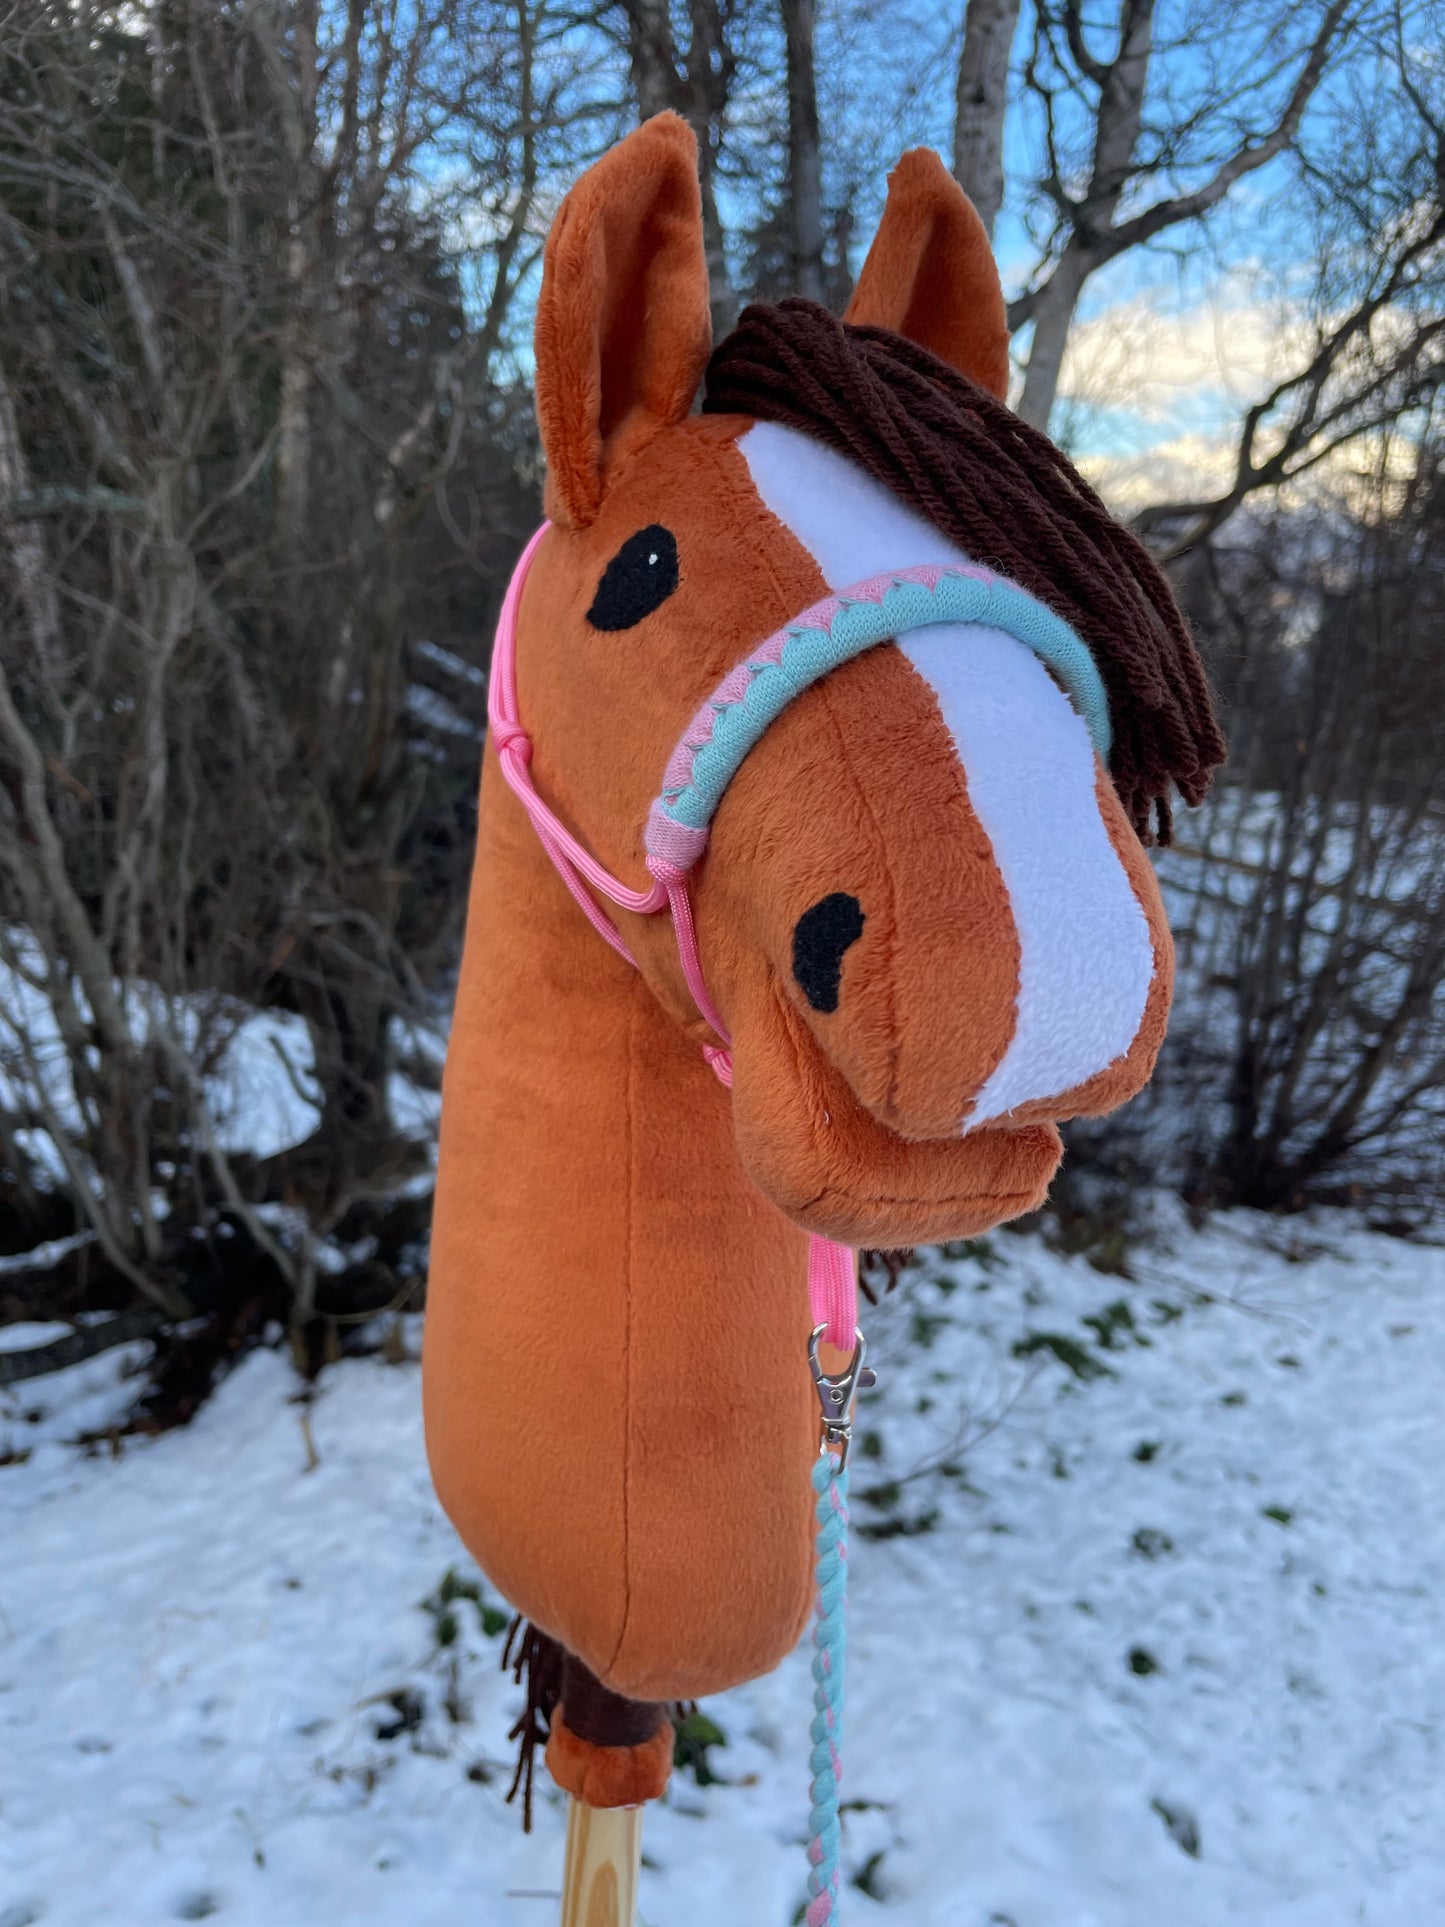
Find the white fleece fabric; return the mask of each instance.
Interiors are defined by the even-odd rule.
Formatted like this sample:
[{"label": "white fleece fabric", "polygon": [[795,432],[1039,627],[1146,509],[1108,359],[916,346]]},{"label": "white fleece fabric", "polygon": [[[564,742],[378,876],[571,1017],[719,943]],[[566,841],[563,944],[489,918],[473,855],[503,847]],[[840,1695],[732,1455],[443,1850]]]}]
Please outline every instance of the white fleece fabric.
[{"label": "white fleece fabric", "polygon": [[[1009,1047],[960,1122],[963,1131],[1001,1117],[1025,1101],[1055,1097],[1100,1072],[1129,1049],[1144,1013],[1154,965],[1149,928],[1097,808],[1097,761],[1083,720],[1028,646],[1000,629],[949,623],[908,632],[896,638],[899,649],[932,689],[958,752],[972,806],[987,834],[1008,893],[1021,949],[1015,1025]],[[795,430],[759,422],[738,442],[763,503],[813,555],[831,591],[895,567],[969,561],[943,534],[843,457]]]}]

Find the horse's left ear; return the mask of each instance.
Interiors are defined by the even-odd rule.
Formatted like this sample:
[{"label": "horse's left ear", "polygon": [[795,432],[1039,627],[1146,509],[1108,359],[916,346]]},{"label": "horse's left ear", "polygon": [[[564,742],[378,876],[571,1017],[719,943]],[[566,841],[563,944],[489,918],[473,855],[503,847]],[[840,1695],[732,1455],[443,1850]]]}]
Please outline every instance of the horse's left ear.
[{"label": "horse's left ear", "polygon": [[594,519],[603,495],[605,470],[620,452],[652,432],[687,415],[710,350],[711,328],[695,135],[682,118],[665,112],[643,124],[590,168],[567,194],[548,234],[535,331],[537,411],[547,465],[546,508],[553,521],[583,527]]},{"label": "horse's left ear", "polygon": [[1009,369],[1007,317],[998,272],[984,226],[970,201],[933,151],[919,148],[905,154],[891,174],[883,216],[844,318],[850,323],[890,328],[923,346],[1003,400],[1006,395]]}]

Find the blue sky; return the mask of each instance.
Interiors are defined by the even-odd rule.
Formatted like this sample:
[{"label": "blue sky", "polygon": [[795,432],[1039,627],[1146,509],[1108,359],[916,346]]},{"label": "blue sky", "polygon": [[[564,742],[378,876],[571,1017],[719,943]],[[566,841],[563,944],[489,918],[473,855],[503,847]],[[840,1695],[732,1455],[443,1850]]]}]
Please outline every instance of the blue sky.
[{"label": "blue sky", "polygon": [[[1176,475],[1218,467],[1242,412],[1297,349],[1299,295],[1313,274],[1308,231],[1292,189],[1293,163],[1279,159],[1239,182],[1206,223],[1177,227],[1151,247],[1132,251],[1094,277],[1084,292],[1053,429],[1104,486],[1127,471],[1135,488],[1154,488],[1147,466],[1155,456]],[[852,265],[858,267],[882,205],[888,169],[906,147],[926,143],[949,157],[962,0],[823,0],[818,27],[819,87],[825,146],[825,189],[836,200],[849,190],[857,212]],[[1323,0],[1286,14],[1289,45],[1280,44],[1278,0],[1195,0],[1159,0],[1160,45],[1151,82],[1152,117],[1171,125],[1221,82],[1239,90],[1238,121],[1252,129],[1269,125],[1290,85]],[[751,227],[782,180],[786,162],[774,14],[747,11],[748,53],[733,99],[733,140],[749,171],[746,180],[721,183],[722,216],[734,234]],[[1013,99],[1006,130],[1008,192],[996,240],[1006,290],[1016,291],[1039,265],[1038,207],[1030,192],[1043,155],[1042,117],[1019,77],[1033,31],[1027,3],[1015,50]],[[1226,128],[1149,181],[1136,206],[1197,184],[1239,135]],[[1081,159],[1087,152],[1087,125],[1078,108],[1061,114],[1065,142]],[[1233,21],[1233,36],[1210,30],[1181,48],[1177,42],[1195,23]],[[1338,102],[1333,82],[1318,95],[1312,123],[1324,122]],[[585,93],[598,85],[596,61],[578,79]],[[1108,34],[1091,39],[1096,56],[1109,56]],[[1098,17],[1116,11],[1116,0],[1099,0]],[[621,78],[608,67],[608,89]]]},{"label": "blue sky", "polygon": [[[1078,350],[1065,365],[1064,392],[1081,385],[1084,395],[1058,412],[1053,425],[1079,457],[1107,468],[1179,446],[1225,445],[1244,407],[1260,393],[1299,330],[1289,314],[1313,272],[1309,237],[1292,187],[1293,163],[1281,157],[1240,181],[1206,223],[1184,225],[1105,268],[1087,285],[1078,315]],[[853,0],[831,0],[819,33],[855,72],[830,81],[868,130],[860,144],[876,162],[878,202],[888,160],[879,147],[927,143],[949,157],[960,8],[926,0],[874,8],[862,33],[845,27]],[[1320,8],[1299,6],[1283,18],[1275,0],[1218,0],[1206,15],[1195,0],[1160,0],[1150,96],[1153,117],[1172,125],[1222,85],[1237,91],[1236,122],[1252,129],[1267,127],[1287,95]],[[1021,82],[1021,65],[1034,31],[1027,4],[1014,51],[1013,89],[1004,145],[1008,190],[995,239],[1006,291],[1017,292],[1039,265],[1038,237],[1030,232],[1031,194],[1044,155],[1043,114]],[[1200,183],[1239,136],[1215,120],[1219,132],[1148,183],[1135,207]],[[1090,131],[1082,111],[1065,107],[1059,118],[1063,151],[1084,158]],[[1318,127],[1339,102],[1339,86],[1327,81],[1310,113]],[[859,140],[850,137],[833,163],[853,174]],[[1090,45],[1098,58],[1112,53],[1110,34],[1091,30]],[[1118,11],[1112,0],[1085,15],[1105,22]],[[876,204],[861,225],[859,257],[876,216]],[[824,78],[825,134],[830,82]]]}]

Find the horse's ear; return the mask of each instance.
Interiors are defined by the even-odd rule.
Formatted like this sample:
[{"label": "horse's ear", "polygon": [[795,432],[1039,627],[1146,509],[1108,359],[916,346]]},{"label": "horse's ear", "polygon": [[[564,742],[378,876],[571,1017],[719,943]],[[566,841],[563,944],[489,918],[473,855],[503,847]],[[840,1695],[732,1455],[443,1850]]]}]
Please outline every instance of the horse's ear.
[{"label": "horse's ear", "polygon": [[919,148],[905,154],[891,174],[884,213],[846,313],[847,322],[890,328],[924,347],[1002,399],[1006,396],[1009,366],[1007,320],[999,277],[985,228],[970,201],[933,151]]},{"label": "horse's ear", "polygon": [[562,202],[547,240],[535,333],[537,410],[548,471],[545,505],[552,520],[585,527],[600,507],[606,468],[621,448],[688,414],[710,347],[709,287],[703,240],[696,140],[686,121],[664,112],[634,131],[584,174]]}]

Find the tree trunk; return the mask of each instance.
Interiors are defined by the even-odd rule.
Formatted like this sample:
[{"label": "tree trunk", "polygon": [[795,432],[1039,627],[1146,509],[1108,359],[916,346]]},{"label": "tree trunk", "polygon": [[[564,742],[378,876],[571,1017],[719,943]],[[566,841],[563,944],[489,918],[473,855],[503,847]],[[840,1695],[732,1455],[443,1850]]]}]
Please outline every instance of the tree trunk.
[{"label": "tree trunk", "polygon": [[[273,44],[262,52],[270,65],[284,129],[288,184],[286,215],[288,237],[285,249],[286,309],[281,331],[281,362],[276,463],[278,523],[286,538],[296,544],[303,538],[311,507],[312,429],[311,417],[316,325],[315,292],[318,228],[315,163],[320,69],[318,0],[308,0],[291,10],[289,35],[282,27],[282,14],[274,9],[267,21],[257,12],[255,31],[273,35]],[[289,66],[280,56],[288,41],[293,55]]]},{"label": "tree trunk", "polygon": [[739,309],[739,299],[731,280],[726,257],[725,233],[717,203],[715,187],[715,172],[710,144],[700,132],[702,212],[705,253],[709,279],[713,339],[720,340],[734,327]]},{"label": "tree trunk", "polygon": [[666,0],[625,0],[625,13],[627,21],[630,74],[641,120],[646,120],[658,113],[678,106],[678,79],[669,7]]},{"label": "tree trunk", "polygon": [[1003,143],[1009,61],[1020,12],[1020,0],[968,0],[965,13],[964,37],[957,74],[953,173],[977,209],[991,240],[1004,191]]},{"label": "tree trunk", "polygon": [[0,532],[8,547],[36,659],[53,683],[59,683],[60,639],[60,614],[54,581],[50,573],[40,519],[29,521],[15,511],[31,493],[30,474],[10,387],[4,369],[0,366]]},{"label": "tree trunk", "polygon": [[668,0],[621,0],[626,21],[630,74],[641,120],[671,108],[691,123],[698,140],[704,242],[710,287],[714,338],[729,332],[736,318],[737,300],[727,268],[724,231],[715,190],[715,146],[729,94],[734,63],[715,0],[689,0],[690,40],[681,66]]},{"label": "tree trunk", "polygon": [[[782,0],[781,8],[786,38],[789,117],[789,194],[794,287],[798,294],[815,301],[823,301],[823,235],[820,146],[814,48],[815,0]],[[1017,4],[1017,0],[1005,0],[1005,4]]]},{"label": "tree trunk", "polygon": [[724,228],[716,196],[716,154],[723,127],[736,60],[727,38],[727,25],[718,0],[689,0],[690,38],[686,62],[688,98],[684,106],[698,139],[704,237],[708,270],[714,340],[730,332],[737,318],[738,300],[727,265]]},{"label": "tree trunk", "polygon": [[312,379],[309,300],[312,269],[311,251],[301,229],[304,218],[293,206],[294,230],[286,251],[288,312],[282,329],[281,368],[276,462],[278,524],[290,540],[298,541],[306,527],[310,508],[311,458],[311,389]]},{"label": "tree trunk", "polygon": [[1034,330],[1018,414],[1032,426],[1046,432],[1057,391],[1066,344],[1082,288],[1093,266],[1088,251],[1071,238],[1052,277],[1041,291],[1034,309]]}]

